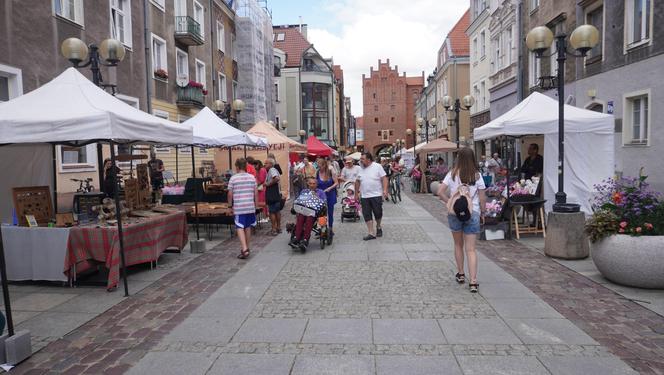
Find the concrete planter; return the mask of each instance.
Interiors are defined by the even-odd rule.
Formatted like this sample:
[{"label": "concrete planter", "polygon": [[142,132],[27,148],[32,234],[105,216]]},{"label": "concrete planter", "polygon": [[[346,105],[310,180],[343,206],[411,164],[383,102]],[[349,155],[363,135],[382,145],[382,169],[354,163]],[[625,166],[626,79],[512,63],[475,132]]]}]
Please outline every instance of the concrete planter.
[{"label": "concrete planter", "polygon": [[594,263],[604,277],[616,283],[634,287],[656,289],[664,289],[664,242],[664,236],[648,236],[634,237],[627,235],[612,235],[592,244],[591,255]]},{"label": "concrete planter", "polygon": [[430,190],[433,195],[436,195],[440,186],[440,182],[438,181],[432,181],[430,185]]}]

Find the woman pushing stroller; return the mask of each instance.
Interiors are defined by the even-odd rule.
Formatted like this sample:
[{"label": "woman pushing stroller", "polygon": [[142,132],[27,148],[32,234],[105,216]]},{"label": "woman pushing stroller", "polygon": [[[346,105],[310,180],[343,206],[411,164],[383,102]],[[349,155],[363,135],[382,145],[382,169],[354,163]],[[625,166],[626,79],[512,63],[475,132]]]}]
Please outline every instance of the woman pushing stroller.
[{"label": "woman pushing stroller", "polygon": [[318,188],[318,182],[316,177],[308,177],[306,180],[306,189],[303,189],[300,194],[295,200],[294,209],[297,213],[294,232],[291,237],[289,244],[292,248],[298,248],[303,251],[306,251],[312,230],[316,221],[319,217],[327,215],[327,210],[326,203],[327,199],[326,194],[322,189]]}]

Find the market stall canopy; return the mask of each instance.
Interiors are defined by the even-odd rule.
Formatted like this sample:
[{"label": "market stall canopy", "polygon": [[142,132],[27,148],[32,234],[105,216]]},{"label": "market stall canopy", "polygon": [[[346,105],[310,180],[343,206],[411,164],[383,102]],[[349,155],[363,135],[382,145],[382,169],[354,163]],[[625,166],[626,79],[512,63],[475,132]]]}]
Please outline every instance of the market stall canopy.
[{"label": "market stall canopy", "polygon": [[[565,157],[564,170],[565,174],[564,189],[568,196],[568,202],[579,203],[582,211],[588,214],[593,213],[590,204],[591,195],[595,190],[594,185],[614,174],[614,116],[566,105],[564,109],[565,117]],[[542,94],[535,92],[506,113],[485,125],[474,130],[474,139],[478,141],[503,136],[517,137],[527,135],[544,134],[544,196],[547,200],[546,207],[549,211],[555,200],[558,177],[558,102]]]},{"label": "market stall canopy", "polygon": [[446,139],[439,138],[423,145],[415,152],[419,153],[423,153],[427,154],[432,153],[441,153],[453,151],[457,151],[457,143],[451,142]]},{"label": "market stall canopy", "polygon": [[310,155],[326,157],[332,155],[334,152],[334,150],[319,140],[315,136],[311,136],[306,140],[307,149],[307,153]]},{"label": "market stall canopy", "polygon": [[306,151],[306,146],[296,141],[291,139],[282,133],[272,125],[264,121],[260,121],[246,132],[252,135],[265,138],[269,144],[270,149],[272,149],[279,145],[284,146],[288,146],[290,152]]},{"label": "market stall canopy", "polygon": [[231,126],[220,118],[207,107],[205,107],[197,114],[182,124],[192,126],[193,130],[193,144],[197,146],[208,147],[213,147],[234,146],[243,145],[259,147],[268,147],[268,141],[264,138],[249,134]]},{"label": "market stall canopy", "polygon": [[421,148],[422,147],[427,144],[425,143],[427,142],[423,142],[418,144],[417,145],[406,150],[402,151],[402,154],[406,153],[410,153],[412,154],[414,150],[417,154]]},{"label": "market stall canopy", "polygon": [[31,143],[64,143],[82,145],[102,140],[112,140],[119,143],[130,142],[143,142],[167,144],[192,144],[193,134],[191,126],[176,123],[156,117],[133,107],[109,94],[95,85],[74,68],[69,68],[56,78],[33,91],[4,103],[0,104],[0,144]]}]

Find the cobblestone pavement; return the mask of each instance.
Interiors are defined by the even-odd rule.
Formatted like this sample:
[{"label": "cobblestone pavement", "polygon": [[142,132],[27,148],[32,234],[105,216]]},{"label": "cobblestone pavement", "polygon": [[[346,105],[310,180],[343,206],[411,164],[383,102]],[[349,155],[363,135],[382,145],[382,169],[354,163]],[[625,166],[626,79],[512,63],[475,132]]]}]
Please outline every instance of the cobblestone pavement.
[{"label": "cobblestone pavement", "polygon": [[314,241],[306,253],[295,252],[286,246],[287,235],[279,236],[164,336],[140,354],[142,358],[127,372],[131,374],[410,374],[634,374],[633,370],[488,258],[480,254],[483,284],[479,295],[469,293],[467,285],[458,285],[453,280],[454,271],[451,235],[432,215],[407,197],[402,203],[385,205],[384,237],[374,241],[360,241],[366,230],[363,223],[337,223],[334,244],[321,251]]},{"label": "cobblestone pavement", "polygon": [[[536,294],[563,316],[568,319],[590,336],[642,374],[664,374],[664,317],[653,312],[556,262],[516,241],[479,242],[478,247],[480,251]],[[446,225],[446,215],[441,204],[434,203],[435,199],[431,195],[419,194],[410,197]]]}]

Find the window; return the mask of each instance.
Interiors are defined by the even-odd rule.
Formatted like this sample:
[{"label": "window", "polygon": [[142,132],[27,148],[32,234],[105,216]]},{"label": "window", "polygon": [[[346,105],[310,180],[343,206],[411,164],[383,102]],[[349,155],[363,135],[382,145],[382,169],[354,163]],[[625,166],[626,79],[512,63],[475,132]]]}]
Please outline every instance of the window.
[{"label": "window", "polygon": [[486,82],[484,81],[483,80],[480,84],[480,94],[482,109],[486,109],[488,107],[487,105],[487,101]]},{"label": "window", "polygon": [[152,57],[153,73],[160,69],[166,71],[167,71],[167,59],[166,44],[165,40],[153,34],[152,35]]},{"label": "window", "polygon": [[649,136],[649,125],[650,121],[649,114],[649,93],[648,91],[632,95],[626,98],[624,116],[625,127],[623,133],[625,138],[626,144],[647,145]]},{"label": "window", "polygon": [[194,12],[193,17],[196,22],[200,25],[200,34],[203,39],[205,35],[205,22],[204,24],[205,12],[204,7],[199,3],[196,1],[194,1]]},{"label": "window", "polygon": [[219,51],[225,52],[225,33],[224,26],[221,22],[217,22],[217,36],[216,34],[217,42],[217,47]]},{"label": "window", "polygon": [[199,154],[208,154],[208,149],[206,148],[197,148],[199,152]]},{"label": "window", "polygon": [[539,58],[537,58],[534,52],[529,52],[529,86],[532,87],[537,86],[539,82],[541,63]]},{"label": "window", "polygon": [[110,0],[111,12],[111,17],[110,21],[111,27],[111,36],[131,48],[132,42],[131,10],[130,0]]},{"label": "window", "polygon": [[531,11],[532,11],[536,10],[539,6],[540,2],[540,0],[531,0],[530,3],[531,7]]},{"label": "window", "polygon": [[480,40],[481,44],[480,49],[480,54],[481,58],[484,58],[486,54],[486,35],[485,31],[482,31],[480,35]]},{"label": "window", "polygon": [[19,69],[11,67],[6,65],[0,64],[0,102],[7,101],[23,94],[22,77],[22,71]]},{"label": "window", "polygon": [[[154,111],[153,109],[153,115],[160,118],[168,120],[169,118],[169,113],[165,111],[155,109]],[[169,154],[170,152],[170,147],[155,147],[155,152],[158,153]]]},{"label": "window", "polygon": [[601,4],[597,7],[588,11],[586,15],[586,23],[595,26],[599,32],[599,41],[598,45],[588,52],[587,58],[592,58],[597,57],[602,55],[603,45],[603,36],[604,32],[603,27],[604,24],[603,19],[603,5]]},{"label": "window", "polygon": [[189,80],[188,54],[181,50],[176,48],[176,75],[177,79],[185,78],[185,79]]},{"label": "window", "polygon": [[197,59],[196,60],[196,66],[195,75],[196,81],[202,84],[205,89],[206,86],[206,67],[205,63]]},{"label": "window", "polygon": [[374,105],[374,111],[377,112],[379,111],[379,106],[378,105]]},{"label": "window", "polygon": [[494,58],[496,71],[500,70],[502,67],[501,43],[499,35],[492,43],[495,47],[494,54]]},{"label": "window", "polygon": [[238,82],[234,81],[232,83],[232,96],[233,100],[237,99],[239,97],[238,94]]},{"label": "window", "polygon": [[80,25],[84,25],[83,10],[83,0],[54,0],[54,8],[55,14],[59,16],[67,19]]},{"label": "window", "polygon": [[382,141],[389,141],[389,131],[385,130],[383,130],[382,133]]},{"label": "window", "polygon": [[478,101],[478,105],[474,110],[473,112],[478,112],[482,109],[480,108],[479,107],[480,97],[480,93],[479,88],[477,84],[476,83],[473,87],[473,97],[477,99]]},{"label": "window", "polygon": [[219,82],[218,91],[219,99],[226,102],[228,101],[227,94],[227,83],[225,75],[219,73]]},{"label": "window", "polygon": [[476,61],[477,61],[478,57],[478,45],[477,38],[474,38],[473,41],[473,60]]},{"label": "window", "polygon": [[159,9],[163,11],[165,11],[165,0],[150,0],[153,4],[154,5]]},{"label": "window", "polygon": [[57,146],[59,172],[70,173],[95,171],[97,166],[96,157],[96,144],[90,144],[90,145],[79,147],[61,146]]},{"label": "window", "polygon": [[278,102],[280,101],[279,94],[279,84],[277,81],[274,85],[275,95],[276,101]]},{"label": "window", "polygon": [[394,123],[395,121],[395,117],[391,117],[391,123]]},{"label": "window", "polygon": [[396,108],[395,105],[390,105],[390,109],[391,111],[395,111]]},{"label": "window", "polygon": [[510,27],[506,30],[504,39],[505,41],[505,48],[504,55],[505,53],[506,66],[508,66],[512,64],[512,52],[513,44],[512,27]]},{"label": "window", "polygon": [[236,34],[232,34],[232,38],[231,39],[232,41],[231,46],[232,52],[232,56],[234,61],[238,61],[238,57],[239,49],[237,46]]},{"label": "window", "polygon": [[627,0],[625,5],[626,17],[625,27],[627,35],[627,48],[637,46],[649,41],[651,24],[651,0]]},{"label": "window", "polygon": [[373,95],[373,99],[376,99],[376,93],[371,94]]},{"label": "window", "polygon": [[374,118],[374,123],[378,123],[378,118],[376,118],[378,117]]},{"label": "window", "polygon": [[278,33],[276,36],[276,40],[279,41],[284,41],[285,39],[285,33]]}]

